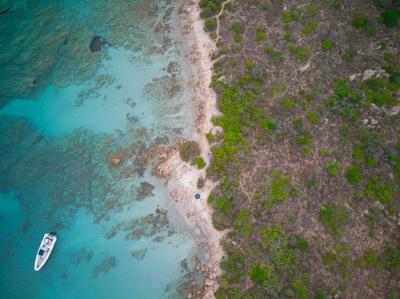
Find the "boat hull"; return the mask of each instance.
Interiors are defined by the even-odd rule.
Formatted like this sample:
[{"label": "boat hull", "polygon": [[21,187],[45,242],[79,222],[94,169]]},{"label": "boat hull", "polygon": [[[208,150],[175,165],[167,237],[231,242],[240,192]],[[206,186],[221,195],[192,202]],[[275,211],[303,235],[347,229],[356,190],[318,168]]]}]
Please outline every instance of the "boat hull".
[{"label": "boat hull", "polygon": [[45,264],[49,258],[52,252],[54,247],[57,240],[55,233],[46,233],[43,238],[40,245],[36,255],[34,266],[34,271],[39,271]]}]

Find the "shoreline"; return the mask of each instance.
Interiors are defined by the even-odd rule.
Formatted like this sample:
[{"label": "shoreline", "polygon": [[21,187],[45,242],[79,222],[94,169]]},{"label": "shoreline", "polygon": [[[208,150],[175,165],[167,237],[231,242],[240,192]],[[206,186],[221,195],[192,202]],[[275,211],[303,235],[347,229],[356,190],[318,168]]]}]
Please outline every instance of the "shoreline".
[{"label": "shoreline", "polygon": [[[207,180],[203,188],[199,190],[196,185],[199,177],[205,178],[205,169],[198,169],[194,166],[181,160],[179,152],[181,141],[160,155],[160,160],[154,165],[152,173],[156,176],[162,178],[172,199],[171,204],[183,221],[189,232],[193,237],[200,251],[200,259],[202,266],[198,271],[205,274],[202,298],[214,298],[214,293],[218,287],[216,279],[221,273],[219,264],[224,253],[219,241],[226,234],[215,229],[212,223],[212,208],[208,205],[207,198],[217,183]],[[212,64],[210,56],[215,49],[215,44],[203,29],[203,21],[200,17],[200,10],[197,1],[182,1],[178,9],[177,15],[179,36],[187,45],[184,49],[185,60],[190,64],[191,78],[186,84],[193,92],[193,102],[196,112],[196,134],[191,138],[199,144],[202,156],[208,166],[210,161],[210,146],[204,134],[216,129],[211,122],[211,116],[221,114],[217,109],[216,93],[209,87],[212,76]],[[201,199],[195,199],[196,192],[201,195]],[[188,299],[194,295],[189,292]]]}]

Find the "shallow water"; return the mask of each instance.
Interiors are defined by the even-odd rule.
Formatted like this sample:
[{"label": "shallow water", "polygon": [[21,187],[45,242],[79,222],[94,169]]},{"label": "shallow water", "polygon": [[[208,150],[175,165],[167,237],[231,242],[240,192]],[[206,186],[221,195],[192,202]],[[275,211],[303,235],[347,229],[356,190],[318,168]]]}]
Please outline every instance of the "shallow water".
[{"label": "shallow water", "polygon": [[[0,298],[101,298],[175,298],[182,295],[175,290],[190,278],[181,265],[182,260],[189,259],[198,252],[194,241],[182,225],[169,204],[169,196],[162,183],[150,175],[151,161],[146,154],[157,148],[166,148],[180,138],[187,138],[194,134],[194,108],[189,100],[190,92],[183,83],[188,70],[180,54],[181,44],[171,31],[178,2],[148,0],[122,1],[24,1],[1,1],[1,8],[9,5],[10,9],[0,15],[0,26],[3,34],[0,38],[0,120],[0,232],[2,237],[0,244]],[[58,237],[57,245],[45,267],[39,272],[33,272],[34,258],[43,233],[56,230]],[[93,35],[101,35],[104,42],[100,52],[90,52],[89,45]]]}]

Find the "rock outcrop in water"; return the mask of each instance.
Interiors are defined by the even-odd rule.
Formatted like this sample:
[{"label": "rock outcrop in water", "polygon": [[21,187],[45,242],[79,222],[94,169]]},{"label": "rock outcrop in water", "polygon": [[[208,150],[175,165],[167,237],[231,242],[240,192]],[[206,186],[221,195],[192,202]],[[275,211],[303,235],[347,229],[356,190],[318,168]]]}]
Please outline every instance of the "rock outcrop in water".
[{"label": "rock outcrop in water", "polygon": [[102,44],[103,44],[101,36],[94,36],[91,41],[90,44],[90,51],[93,52],[97,52],[101,51]]}]

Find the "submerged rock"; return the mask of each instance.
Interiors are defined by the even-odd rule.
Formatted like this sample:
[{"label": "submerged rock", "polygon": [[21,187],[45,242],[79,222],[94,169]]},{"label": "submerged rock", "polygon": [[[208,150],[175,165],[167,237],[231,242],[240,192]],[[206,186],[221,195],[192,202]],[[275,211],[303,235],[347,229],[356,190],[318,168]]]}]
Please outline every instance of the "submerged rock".
[{"label": "submerged rock", "polygon": [[106,258],[98,265],[98,266],[93,269],[92,274],[93,277],[96,278],[101,274],[105,275],[106,274],[110,271],[109,270],[116,266],[118,262],[116,256],[111,256]]},{"label": "submerged rock", "polygon": [[102,44],[102,40],[101,36],[94,36],[91,41],[90,44],[90,51],[92,52],[96,52],[101,51]]},{"label": "submerged rock", "polygon": [[144,248],[143,249],[131,251],[131,253],[132,257],[133,257],[139,260],[143,260],[143,259],[145,256],[148,250],[149,249]]},{"label": "submerged rock", "polygon": [[11,8],[11,6],[6,6],[4,7],[0,7],[0,15],[3,14],[7,13]]},{"label": "submerged rock", "polygon": [[155,186],[147,182],[142,182],[141,181],[140,186],[137,191],[137,199],[140,201],[144,200],[146,197],[150,196],[154,196],[154,194],[152,192]]}]

